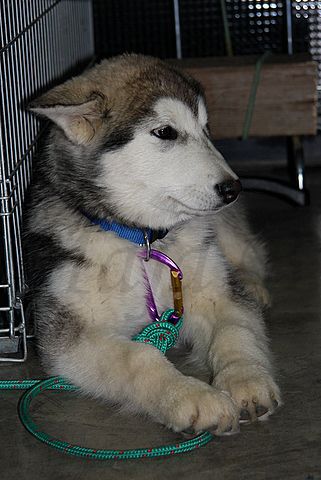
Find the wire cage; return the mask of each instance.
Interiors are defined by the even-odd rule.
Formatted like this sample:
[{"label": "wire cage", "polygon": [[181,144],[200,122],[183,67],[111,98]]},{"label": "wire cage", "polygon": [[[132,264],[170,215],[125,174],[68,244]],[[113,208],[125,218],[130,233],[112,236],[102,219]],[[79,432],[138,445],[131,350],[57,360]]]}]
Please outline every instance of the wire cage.
[{"label": "wire cage", "polygon": [[1,94],[0,115],[1,128],[0,133],[0,252],[0,361],[20,362],[25,360],[27,355],[26,340],[29,333],[26,324],[26,313],[22,295],[25,288],[25,283],[21,243],[22,217],[22,208],[25,194],[32,177],[32,164],[37,142],[44,132],[45,126],[36,118],[28,113],[23,107],[28,100],[53,84],[67,73],[76,72],[93,58],[94,50],[91,0],[31,0],[27,2],[18,0],[0,0],[0,32],[1,38],[0,61],[0,90]]}]

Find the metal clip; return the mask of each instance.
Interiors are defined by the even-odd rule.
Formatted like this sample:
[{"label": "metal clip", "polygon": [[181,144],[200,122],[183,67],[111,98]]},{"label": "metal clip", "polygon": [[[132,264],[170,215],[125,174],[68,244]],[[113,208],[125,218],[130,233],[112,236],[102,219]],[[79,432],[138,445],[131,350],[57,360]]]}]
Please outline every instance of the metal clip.
[{"label": "metal clip", "polygon": [[144,260],[147,261],[151,260],[150,259],[151,248],[149,239],[147,231],[145,229],[144,234],[144,238],[146,250],[146,255]]},{"label": "metal clip", "polygon": [[[142,249],[137,255],[145,261],[152,259],[165,265],[170,269],[170,275],[173,294],[174,310],[170,321],[175,324],[182,316],[184,311],[183,304],[182,285],[183,273],[176,263],[169,257],[165,254],[159,251],[150,248],[148,238],[146,240],[146,254]],[[146,294],[147,305],[149,309],[150,316],[152,321],[159,320],[159,317],[154,299],[153,294],[146,270],[145,271],[145,279],[147,286],[147,296]]]},{"label": "metal clip", "polygon": [[175,270],[170,270],[171,278],[171,282],[173,294],[173,299],[175,312],[180,318],[183,314],[183,300],[182,287],[182,283],[179,272]]}]

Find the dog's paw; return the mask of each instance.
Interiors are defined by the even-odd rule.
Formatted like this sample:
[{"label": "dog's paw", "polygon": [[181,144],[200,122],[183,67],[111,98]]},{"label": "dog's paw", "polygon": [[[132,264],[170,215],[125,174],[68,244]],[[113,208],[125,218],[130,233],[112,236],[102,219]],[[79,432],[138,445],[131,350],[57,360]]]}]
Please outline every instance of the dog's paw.
[{"label": "dog's paw", "polygon": [[238,418],[239,416],[238,409],[228,394],[220,391],[203,382],[191,377],[187,377],[184,381],[177,384],[170,389],[166,395],[166,409],[164,421],[167,427],[172,429],[177,432],[185,431],[199,432],[205,430],[209,430],[217,435],[237,433],[239,430]]},{"label": "dog's paw", "polygon": [[233,364],[222,370],[216,377],[214,381],[214,386],[228,392],[236,403],[239,413],[239,420],[241,423],[267,419],[281,404],[280,392],[278,387],[272,377],[258,365],[237,365]]}]

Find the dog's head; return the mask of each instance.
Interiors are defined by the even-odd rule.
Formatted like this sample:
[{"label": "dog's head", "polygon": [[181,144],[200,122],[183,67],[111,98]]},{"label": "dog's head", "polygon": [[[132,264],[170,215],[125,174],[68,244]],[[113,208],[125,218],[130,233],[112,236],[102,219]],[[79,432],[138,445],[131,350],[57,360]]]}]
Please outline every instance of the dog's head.
[{"label": "dog's head", "polygon": [[56,189],[76,207],[96,216],[113,217],[125,223],[154,228],[169,228],[193,216],[216,210],[236,199],[240,189],[240,183],[219,152],[214,148],[208,127],[206,106],[202,89],[195,80],[166,63],[154,58],[137,55],[124,55],[107,61],[53,89],[33,102],[29,107],[35,112],[47,117],[54,122],[51,134],[47,172]]}]

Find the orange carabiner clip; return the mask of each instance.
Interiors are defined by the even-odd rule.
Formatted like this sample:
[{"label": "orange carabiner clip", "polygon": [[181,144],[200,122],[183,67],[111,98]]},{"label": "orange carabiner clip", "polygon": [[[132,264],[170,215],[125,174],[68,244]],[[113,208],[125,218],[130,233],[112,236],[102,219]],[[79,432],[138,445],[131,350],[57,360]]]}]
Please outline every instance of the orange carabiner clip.
[{"label": "orange carabiner clip", "polygon": [[183,302],[182,283],[181,278],[179,272],[175,270],[171,270],[170,272],[171,278],[171,282],[173,294],[173,300],[175,312],[180,318],[183,314],[184,309],[183,306]]}]

